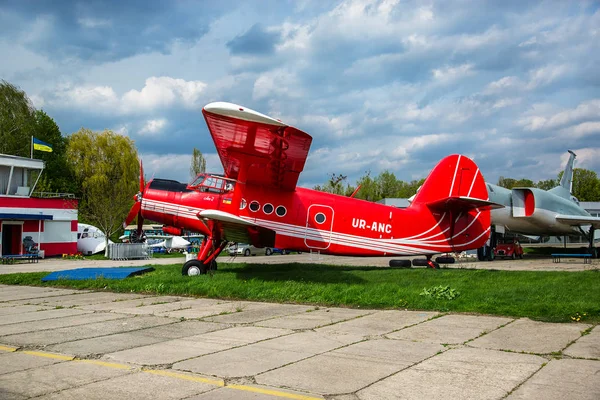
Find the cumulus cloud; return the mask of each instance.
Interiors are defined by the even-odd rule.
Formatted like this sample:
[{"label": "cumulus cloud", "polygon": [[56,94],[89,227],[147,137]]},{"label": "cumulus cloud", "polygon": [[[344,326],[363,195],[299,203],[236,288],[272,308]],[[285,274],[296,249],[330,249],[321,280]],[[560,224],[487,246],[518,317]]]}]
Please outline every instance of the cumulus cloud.
[{"label": "cumulus cloud", "polygon": [[139,133],[143,135],[147,135],[150,136],[155,135],[160,133],[167,124],[167,119],[153,119],[147,121],[140,130]]},{"label": "cumulus cloud", "polygon": [[200,81],[187,81],[163,76],[147,78],[144,86],[140,91],[133,89],[120,96],[109,86],[73,86],[68,84],[61,87],[54,93],[36,96],[38,102],[46,103],[58,108],[74,108],[98,112],[108,112],[120,114],[145,113],[159,109],[177,106],[190,109],[201,108],[204,104],[200,100],[207,85]]}]

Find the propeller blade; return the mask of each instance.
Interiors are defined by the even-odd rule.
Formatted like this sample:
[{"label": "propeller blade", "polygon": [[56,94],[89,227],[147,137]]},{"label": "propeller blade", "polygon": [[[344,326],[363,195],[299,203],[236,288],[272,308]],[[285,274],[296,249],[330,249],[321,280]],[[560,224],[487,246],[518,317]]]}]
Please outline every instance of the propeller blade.
[{"label": "propeller blade", "polygon": [[137,235],[138,239],[141,238],[143,231],[143,227],[144,219],[140,212],[138,215],[137,224]]},{"label": "propeller blade", "polygon": [[[126,228],[134,219],[140,212],[141,208],[141,202],[136,201],[130,210],[123,224],[123,228]],[[141,214],[139,216],[141,219]]]},{"label": "propeller blade", "polygon": [[145,186],[144,177],[144,173],[142,161],[140,158],[140,193],[143,193],[144,191]]}]

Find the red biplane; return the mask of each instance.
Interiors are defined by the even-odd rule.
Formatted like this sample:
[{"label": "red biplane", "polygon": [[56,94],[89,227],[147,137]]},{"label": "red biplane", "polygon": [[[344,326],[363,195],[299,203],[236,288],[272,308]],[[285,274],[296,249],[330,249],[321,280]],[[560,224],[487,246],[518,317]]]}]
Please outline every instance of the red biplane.
[{"label": "red biplane", "polygon": [[138,238],[142,236],[143,219],[147,219],[165,224],[164,232],[180,235],[184,230],[202,233],[205,237],[196,259],[185,262],[182,271],[183,275],[199,275],[216,268],[216,258],[229,242],[248,243],[258,247],[271,247],[299,251],[318,251],[325,254],[363,256],[425,255],[431,267],[437,266],[431,259],[432,254],[480,248],[488,241],[490,230],[490,209],[496,205],[490,202],[484,180],[476,164],[466,156],[452,155],[445,158],[433,169],[407,209],[401,209],[348,197],[297,187],[298,178],[304,167],[312,140],[311,136],[300,130],[252,110],[229,103],[217,102],[204,106],[203,113],[224,169],[224,176],[202,173],[190,184],[156,178],[145,184],[140,170],[140,192],[135,196],[136,201],[125,221],[126,226],[138,215]]}]

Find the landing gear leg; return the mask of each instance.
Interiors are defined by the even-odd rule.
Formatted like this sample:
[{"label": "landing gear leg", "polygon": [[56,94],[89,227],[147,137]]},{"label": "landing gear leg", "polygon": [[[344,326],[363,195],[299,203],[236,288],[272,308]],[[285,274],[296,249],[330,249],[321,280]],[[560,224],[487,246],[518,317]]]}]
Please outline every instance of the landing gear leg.
[{"label": "landing gear leg", "polygon": [[427,263],[430,268],[434,269],[438,269],[440,268],[439,264],[431,259],[432,257],[432,255],[427,255]]},{"label": "landing gear leg", "polygon": [[592,258],[598,258],[599,256],[598,252],[598,248],[594,247],[594,234],[595,228],[592,226],[589,231],[589,249],[588,247],[589,252],[592,256]]}]

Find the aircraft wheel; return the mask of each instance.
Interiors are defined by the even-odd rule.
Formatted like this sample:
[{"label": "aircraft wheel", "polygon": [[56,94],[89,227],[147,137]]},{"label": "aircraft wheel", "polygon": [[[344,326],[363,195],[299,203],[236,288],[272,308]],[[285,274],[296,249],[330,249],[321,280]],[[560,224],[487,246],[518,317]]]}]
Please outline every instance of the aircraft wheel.
[{"label": "aircraft wheel", "polygon": [[214,260],[212,261],[211,262],[207,272],[213,272],[217,270],[218,266],[217,262]]},{"label": "aircraft wheel", "polygon": [[186,262],[183,266],[182,271],[182,275],[187,276],[195,276],[205,274],[207,273],[207,267],[202,263],[199,260],[195,259],[196,260],[191,260]]},{"label": "aircraft wheel", "polygon": [[513,252],[511,256],[512,260],[516,260],[517,257],[515,252]]},{"label": "aircraft wheel", "polygon": [[250,256],[250,249],[246,249],[244,252],[244,256]]},{"label": "aircraft wheel", "polygon": [[478,261],[485,261],[484,249],[485,248],[481,247],[477,249],[477,255]]},{"label": "aircraft wheel", "polygon": [[412,261],[412,265],[415,266],[425,266],[425,267],[429,266],[428,261],[427,259],[423,259],[419,258],[420,259],[413,259]]},{"label": "aircraft wheel", "polygon": [[273,252],[271,248],[266,248],[265,253],[266,256],[268,256],[272,255]]},{"label": "aircraft wheel", "polygon": [[495,255],[493,249],[491,247],[487,247],[488,253],[486,259],[488,261],[493,261],[495,259]]},{"label": "aircraft wheel", "polygon": [[411,260],[400,259],[394,260],[394,259],[389,261],[389,266],[391,267],[410,268],[412,265]]},{"label": "aircraft wheel", "polygon": [[451,264],[455,263],[455,258],[453,257],[447,256],[445,257],[437,257],[435,260],[435,262],[442,264]]}]

